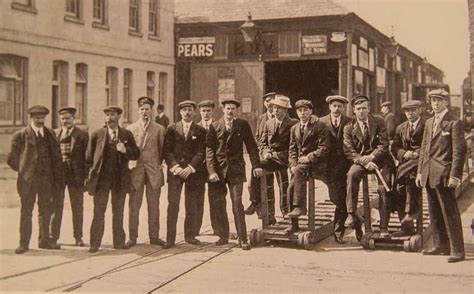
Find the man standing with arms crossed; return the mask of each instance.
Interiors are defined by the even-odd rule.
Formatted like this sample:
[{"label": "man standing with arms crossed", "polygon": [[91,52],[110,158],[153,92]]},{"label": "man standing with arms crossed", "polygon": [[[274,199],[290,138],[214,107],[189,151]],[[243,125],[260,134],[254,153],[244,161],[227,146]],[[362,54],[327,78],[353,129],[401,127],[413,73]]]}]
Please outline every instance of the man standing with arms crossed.
[{"label": "man standing with arms crossed", "polygon": [[153,99],[146,97],[142,97],[138,99],[138,107],[139,119],[134,123],[126,128],[132,133],[137,144],[140,150],[140,155],[137,161],[130,161],[131,169],[131,184],[132,184],[129,201],[129,229],[130,239],[126,244],[131,247],[137,244],[139,221],[139,214],[143,198],[144,191],[146,186],[146,197],[148,212],[148,232],[150,244],[163,246],[164,241],[159,238],[159,218],[160,214],[159,201],[161,192],[161,188],[164,184],[164,175],[162,169],[162,165],[163,159],[162,154],[165,132],[165,128],[156,123],[152,119],[152,111],[154,103]]},{"label": "man standing with arms crossed", "polygon": [[449,263],[465,260],[465,255],[461,219],[455,196],[455,188],[461,184],[463,168],[465,161],[467,150],[462,122],[453,114],[448,111],[448,105],[449,93],[441,89],[437,89],[428,93],[435,116],[426,121],[424,134],[419,157],[416,183],[418,187],[425,187],[428,194],[428,201],[430,222],[433,227],[433,235],[434,247],[423,252],[424,255],[451,255],[448,259]]}]

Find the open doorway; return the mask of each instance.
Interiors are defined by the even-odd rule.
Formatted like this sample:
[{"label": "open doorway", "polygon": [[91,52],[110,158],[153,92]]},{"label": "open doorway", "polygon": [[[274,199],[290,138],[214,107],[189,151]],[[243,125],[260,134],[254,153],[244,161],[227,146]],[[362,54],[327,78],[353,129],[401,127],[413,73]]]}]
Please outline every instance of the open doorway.
[{"label": "open doorway", "polygon": [[[325,98],[329,95],[333,95],[339,93],[338,76],[338,70],[339,68],[337,59],[329,60],[310,60],[265,62],[265,92],[276,92],[290,97],[293,106],[297,100],[304,99],[312,101],[314,108],[314,113],[318,116],[325,116],[329,111]],[[296,118],[296,114],[293,108],[289,115]]]}]

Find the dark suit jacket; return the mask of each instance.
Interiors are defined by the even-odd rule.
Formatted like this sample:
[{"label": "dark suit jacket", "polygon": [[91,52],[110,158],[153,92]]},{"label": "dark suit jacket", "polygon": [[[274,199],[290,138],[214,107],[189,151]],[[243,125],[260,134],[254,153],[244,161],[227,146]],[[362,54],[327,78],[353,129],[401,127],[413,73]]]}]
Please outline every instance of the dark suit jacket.
[{"label": "dark suit jacket", "polygon": [[259,142],[260,138],[263,134],[263,131],[266,123],[269,119],[268,116],[268,112],[264,112],[264,113],[258,116],[257,119],[257,125],[256,129],[255,138],[256,142]]},{"label": "dark suit jacket", "polygon": [[249,123],[245,120],[238,118],[234,119],[230,133],[226,129],[223,117],[217,121],[213,122],[211,127],[208,132],[207,136],[206,161],[209,174],[217,173],[221,180],[227,179],[230,183],[234,184],[246,182],[245,163],[243,156],[243,145],[245,144],[251,162],[252,168],[260,167],[260,161],[256,142],[253,136]]},{"label": "dark suit jacket", "polygon": [[440,122],[436,132],[433,137],[433,127],[434,117],[427,120],[425,124],[425,129],[419,157],[417,174],[421,174],[422,180],[422,184],[424,187],[428,186],[432,188],[439,187],[446,187],[450,177],[462,179],[462,173],[467,151],[466,142],[464,136],[464,131],[462,122],[453,114],[448,112]]},{"label": "dark suit jacket", "polygon": [[361,156],[370,154],[375,157],[374,161],[380,168],[391,161],[388,151],[389,141],[388,135],[386,130],[385,121],[381,117],[370,115],[369,114],[368,121],[370,136],[370,144],[371,148],[368,150],[364,150],[363,141],[363,136],[362,131],[355,117],[352,122],[347,124],[344,128],[344,144],[343,148],[346,156],[352,163],[358,164]]},{"label": "dark suit jacket", "polygon": [[[27,193],[31,187],[35,170],[36,170],[38,154],[35,134],[30,125],[14,133],[11,142],[11,148],[7,160],[8,165],[15,171],[18,172],[17,186],[17,190],[20,195]],[[44,134],[47,136],[52,152],[53,179],[51,179],[54,188],[60,191],[64,188],[64,173],[62,165],[61,153],[59,145],[55,137],[54,131],[44,126]]]},{"label": "dark suit jacket", "polygon": [[385,115],[384,114],[385,125],[386,123],[387,133],[390,141],[391,140],[392,140],[395,134],[395,132],[397,125],[397,121],[396,116],[392,113],[390,112]]},{"label": "dark suit jacket", "polygon": [[306,127],[303,136],[300,131],[301,121],[292,126],[290,133],[289,158],[289,164],[290,168],[296,166],[298,163],[298,159],[302,156],[308,156],[308,157],[313,165],[318,165],[318,172],[323,172],[325,169],[326,158],[330,151],[330,143],[329,132],[325,126],[318,117],[312,115]]},{"label": "dark suit jacket", "polygon": [[[91,195],[95,195],[97,191],[97,186],[103,162],[104,149],[107,138],[108,131],[108,127],[104,127],[91,134],[86,154],[86,163],[91,167],[87,185],[88,193]],[[130,170],[128,166],[129,160],[138,160],[140,152],[137,146],[132,133],[124,128],[119,127],[118,134],[118,140],[126,146],[126,154],[119,153],[119,162],[122,191],[129,192],[131,187],[131,183]]]},{"label": "dark suit jacket", "polygon": [[168,167],[168,182],[171,176],[173,176],[170,170],[173,166],[178,165],[183,168],[184,168],[190,165],[197,171],[190,175],[187,180],[192,181],[201,181],[205,180],[205,175],[202,174],[205,169],[204,161],[205,159],[206,135],[206,130],[192,121],[187,137],[185,138],[182,121],[178,122],[170,125],[166,132],[164,141],[163,154]]},{"label": "dark suit jacket", "polygon": [[[71,164],[74,182],[77,187],[83,187],[86,179],[87,179],[89,170],[86,161],[86,153],[89,139],[89,135],[87,131],[81,129],[75,126],[71,133]],[[55,130],[56,139],[60,140],[62,133],[62,127]]]},{"label": "dark suit jacket", "polygon": [[327,157],[328,166],[331,167],[328,171],[328,173],[333,174],[345,174],[350,166],[351,162],[347,159],[344,153],[343,146],[343,138],[344,128],[347,124],[351,122],[351,118],[346,116],[342,115],[340,119],[338,131],[336,131],[332,123],[330,114],[329,114],[319,119],[325,126],[329,132],[330,144],[331,148],[329,153]]},{"label": "dark suit jacket", "polygon": [[425,125],[425,121],[421,118],[415,130],[411,135],[411,137],[408,136],[408,132],[409,122],[407,121],[404,122],[397,127],[393,141],[391,151],[394,157],[399,161],[399,165],[397,168],[397,178],[400,179],[409,173],[409,172],[416,176],[416,171],[418,163],[418,159],[413,159],[407,160],[403,157],[407,151],[412,151],[418,153],[420,156],[420,151]]},{"label": "dark suit jacket", "polygon": [[262,134],[257,142],[260,152],[262,156],[268,153],[272,154],[272,159],[276,162],[283,165],[288,165],[288,153],[290,141],[290,131],[292,126],[298,122],[298,120],[290,118],[288,115],[282,121],[278,132],[276,132],[277,122],[276,118],[271,119],[266,121],[263,127]]},{"label": "dark suit jacket", "polygon": [[168,126],[170,122],[169,121],[168,115],[167,117],[165,113],[161,118],[157,115],[155,118],[155,122],[161,125],[166,129]]}]

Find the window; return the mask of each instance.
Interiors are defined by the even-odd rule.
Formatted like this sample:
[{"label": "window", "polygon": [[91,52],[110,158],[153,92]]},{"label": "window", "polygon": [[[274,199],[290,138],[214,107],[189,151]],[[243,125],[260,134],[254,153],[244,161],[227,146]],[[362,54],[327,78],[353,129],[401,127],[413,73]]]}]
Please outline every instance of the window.
[{"label": "window", "polygon": [[76,117],[77,122],[82,124],[86,124],[87,104],[87,71],[88,69],[86,64],[82,63],[78,63],[76,66],[76,86],[75,84],[76,90],[75,89],[76,97],[76,106],[77,110]]},{"label": "window", "polygon": [[82,1],[80,0],[66,0],[66,13],[65,20],[75,22],[82,23]]},{"label": "window", "polygon": [[100,28],[107,28],[108,18],[107,4],[107,0],[94,0],[93,3],[93,27]]},{"label": "window", "polygon": [[158,99],[158,104],[163,104],[166,102],[167,98],[167,86],[168,74],[163,72],[162,71],[159,75],[159,87],[158,92],[159,90]]},{"label": "window", "polygon": [[106,82],[105,86],[106,102],[107,105],[116,105],[117,103],[117,88],[118,72],[117,68],[113,67],[107,67],[106,70]]},{"label": "window", "polygon": [[138,33],[140,32],[140,1],[138,0],[130,0],[129,3],[129,32],[133,32]]},{"label": "window", "polygon": [[36,4],[35,6],[35,0],[14,0],[11,5],[12,9],[22,10],[23,11],[37,14]]},{"label": "window", "polygon": [[16,125],[25,125],[25,119],[27,95],[27,85],[28,77],[27,73],[28,65],[28,60],[22,57],[13,55],[0,54],[0,125],[7,125],[11,126]]},{"label": "window", "polygon": [[68,105],[68,62],[57,60],[53,61],[52,76],[52,107],[51,111],[52,119],[52,127],[55,128],[59,126],[59,116],[57,112],[60,108]]},{"label": "window", "polygon": [[131,118],[131,107],[132,91],[133,75],[133,71],[130,69],[125,69],[124,71],[123,86],[123,118],[125,122],[130,122]]},{"label": "window", "polygon": [[151,71],[148,71],[147,74],[147,96],[153,99],[154,99],[155,95],[154,96],[155,88],[155,73]]},{"label": "window", "polygon": [[149,5],[149,35],[156,37],[159,37],[159,0],[150,0]]}]

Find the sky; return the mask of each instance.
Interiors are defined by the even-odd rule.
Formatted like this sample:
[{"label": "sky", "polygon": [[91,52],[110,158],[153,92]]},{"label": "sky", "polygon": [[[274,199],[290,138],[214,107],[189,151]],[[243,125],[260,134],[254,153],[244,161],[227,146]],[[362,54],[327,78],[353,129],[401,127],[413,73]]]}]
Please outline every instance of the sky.
[{"label": "sky", "polygon": [[353,12],[380,31],[388,36],[392,36],[392,25],[395,38],[397,42],[406,47],[416,54],[422,57],[426,56],[429,62],[444,71],[445,75],[444,83],[449,84],[451,93],[456,94],[461,93],[462,82],[467,76],[469,69],[469,25],[467,0],[333,0],[333,2],[340,4]]}]

